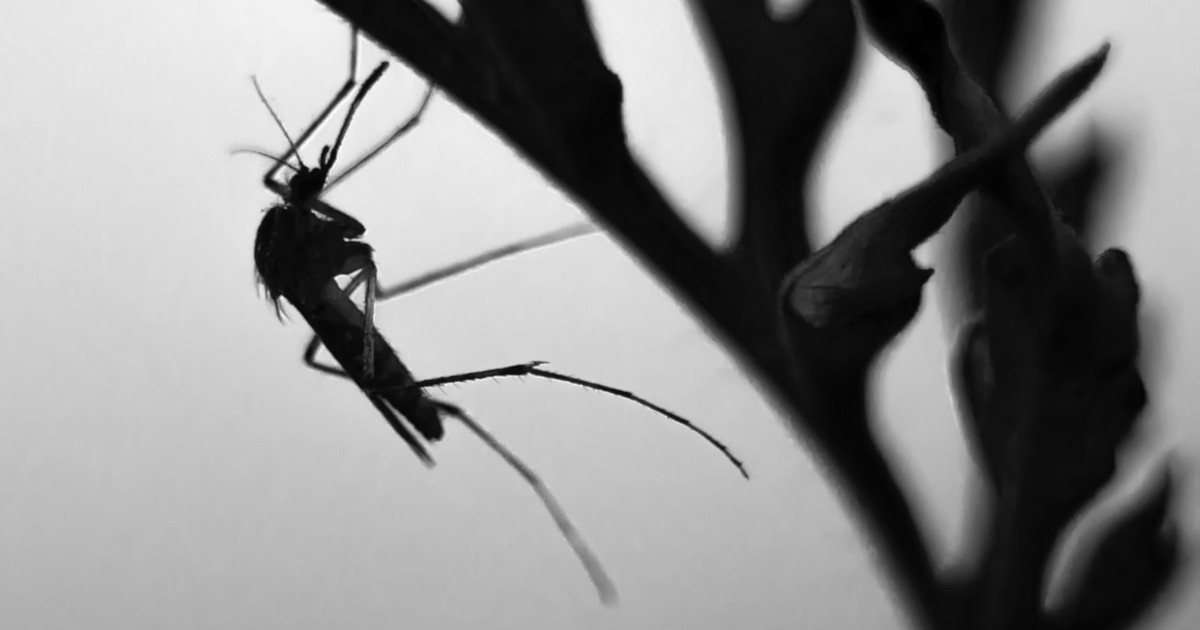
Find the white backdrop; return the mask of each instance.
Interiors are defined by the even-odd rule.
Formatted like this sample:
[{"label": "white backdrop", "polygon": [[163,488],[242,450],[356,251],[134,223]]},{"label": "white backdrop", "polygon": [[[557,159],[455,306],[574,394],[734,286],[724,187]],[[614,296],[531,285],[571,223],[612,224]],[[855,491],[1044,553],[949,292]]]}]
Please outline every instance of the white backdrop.
[{"label": "white backdrop", "polygon": [[[419,465],[353,386],[304,369],[299,359],[307,331],[299,318],[282,327],[254,290],[251,245],[256,225],[271,197],[257,182],[266,163],[228,151],[247,144],[278,152],[283,144],[247,79],[257,73],[285,120],[298,130],[344,78],[346,29],[318,3],[302,0],[242,0],[226,3],[123,1],[0,4],[0,281],[6,305],[0,316],[0,625],[7,628],[731,628],[892,628],[902,616],[856,528],[803,448],[728,356],[611,239],[596,236],[516,259],[382,307],[378,322],[418,375],[429,376],[541,358],[563,371],[635,390],[710,429],[748,462],[753,479],[747,484],[702,442],[649,412],[568,386],[531,381],[475,384],[446,390],[543,474],[618,582],[622,606],[605,610],[530,491],[461,427],[451,426],[431,472]],[[1148,373],[1153,405],[1138,449],[1200,460],[1189,385],[1197,379],[1194,276],[1200,269],[1189,200],[1195,177],[1198,95],[1192,31],[1200,16],[1196,3],[1062,0],[1032,36],[1025,95],[1108,36],[1115,48],[1100,83],[1038,148],[1050,154],[1094,119],[1118,125],[1127,143],[1118,185],[1104,196],[1117,209],[1102,240],[1131,250],[1159,324],[1159,354]],[[419,129],[329,199],[366,223],[386,281],[400,279],[500,244],[579,220],[583,213],[470,118],[439,96]],[[635,148],[688,218],[715,240],[722,238],[729,191],[716,89],[682,0],[606,0],[592,3],[607,58],[626,83],[627,118]],[[923,317],[885,360],[877,388],[881,421],[944,560],[958,550],[970,468],[945,382],[946,333],[930,294]],[[929,172],[937,159],[927,107],[912,80],[877,54],[864,50],[864,66],[813,188],[822,235]],[[375,138],[418,102],[423,83],[397,64],[364,105],[346,156]],[[1186,538],[1195,538],[1200,502],[1194,463],[1182,478]],[[1200,616],[1193,589],[1154,627],[1194,628]]]}]

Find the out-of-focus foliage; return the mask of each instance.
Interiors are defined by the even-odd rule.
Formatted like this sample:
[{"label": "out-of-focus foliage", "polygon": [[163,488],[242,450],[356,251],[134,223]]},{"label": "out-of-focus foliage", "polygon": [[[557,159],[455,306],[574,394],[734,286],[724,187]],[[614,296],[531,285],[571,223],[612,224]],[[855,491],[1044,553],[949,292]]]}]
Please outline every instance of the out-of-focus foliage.
[{"label": "out-of-focus foliage", "polygon": [[[693,233],[643,170],[625,142],[620,78],[606,65],[583,0],[462,0],[461,18],[452,22],[421,0],[322,0],[325,4],[419,71],[496,132],[619,238],[674,290],[781,403],[793,427],[828,463],[834,480],[873,541],[916,623],[931,628],[1125,627],[1158,599],[1178,563],[1169,468],[1142,501],[1108,524],[1064,604],[1053,612],[1043,608],[1047,564],[1068,525],[1116,474],[1116,456],[1148,400],[1137,363],[1139,286],[1130,257],[1112,248],[1093,258],[1084,239],[1095,215],[1094,191],[1106,172],[1108,145],[1094,137],[1067,165],[1041,178],[1023,158],[1024,147],[1098,77],[1108,51],[1106,46],[1062,74],[1013,120],[996,97],[1025,4],[1006,0],[955,0],[941,10],[923,0],[813,0],[786,17],[774,17],[762,0],[690,0],[732,110],[738,153],[732,163],[740,188],[734,205],[736,237],[730,249],[714,249]],[[955,256],[941,265],[956,271],[969,306],[952,364],[966,432],[988,480],[980,503],[991,507],[985,528],[975,534],[984,560],[968,571],[937,572],[909,502],[873,434],[867,407],[867,379],[875,358],[914,318],[930,271],[916,266],[910,252],[946,224],[972,189],[980,191]],[[865,212],[828,244],[813,243],[806,231],[805,184],[815,151],[845,90],[863,24],[881,49],[911,72],[926,94],[932,116],[953,142],[954,156],[945,166],[893,199]]]}]

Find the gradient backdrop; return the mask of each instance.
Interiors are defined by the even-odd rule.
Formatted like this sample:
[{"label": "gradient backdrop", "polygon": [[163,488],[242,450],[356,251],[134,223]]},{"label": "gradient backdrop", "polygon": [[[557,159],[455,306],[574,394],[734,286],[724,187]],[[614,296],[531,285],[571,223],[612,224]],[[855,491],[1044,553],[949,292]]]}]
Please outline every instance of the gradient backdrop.
[{"label": "gradient backdrop", "polygon": [[[0,6],[0,288],[0,627],[27,629],[219,628],[650,629],[894,628],[903,616],[859,534],[810,456],[738,367],[661,287],[607,237],[595,236],[513,260],[382,307],[377,321],[418,374],[428,376],[543,358],[560,370],[635,390],[712,430],[749,463],[749,484],[695,437],[638,407],[560,384],[517,380],[449,388],[443,395],[464,405],[542,473],[618,581],[622,606],[605,610],[528,487],[460,427],[451,426],[431,472],[416,461],[354,388],[301,367],[306,330],[300,319],[282,327],[254,289],[251,244],[269,194],[258,183],[265,161],[228,152],[245,144],[279,152],[284,143],[252,91],[249,75],[258,74],[284,119],[299,130],[343,79],[348,30],[319,4],[307,0],[7,2]],[[1143,280],[1158,353],[1147,369],[1153,404],[1132,467],[1170,447],[1186,460],[1180,504],[1189,541],[1200,532],[1200,435],[1192,410],[1200,362],[1197,224],[1193,204],[1200,102],[1193,32],[1200,6],[1189,1],[1060,0],[1030,39],[1024,95],[1108,37],[1115,50],[1098,86],[1037,147],[1051,156],[1095,119],[1114,126],[1126,143],[1118,178],[1104,196],[1114,209],[1100,240],[1130,249]],[[386,281],[394,281],[494,246],[580,220],[585,215],[476,122],[439,96],[420,129],[329,198],[367,224]],[[591,3],[608,60],[625,81],[629,130],[637,152],[696,227],[718,242],[724,235],[729,187],[717,90],[683,0],[605,0]],[[963,549],[965,497],[973,475],[945,384],[946,328],[932,299],[921,318],[883,363],[876,388],[881,425],[944,560]],[[822,236],[929,172],[939,158],[926,106],[913,80],[865,47],[864,65],[813,186]],[[420,99],[422,81],[397,64],[364,106],[346,156],[379,136]],[[1153,626],[1180,629],[1200,625],[1193,568],[1180,580],[1182,600]],[[369,48],[364,73],[380,58]]]}]

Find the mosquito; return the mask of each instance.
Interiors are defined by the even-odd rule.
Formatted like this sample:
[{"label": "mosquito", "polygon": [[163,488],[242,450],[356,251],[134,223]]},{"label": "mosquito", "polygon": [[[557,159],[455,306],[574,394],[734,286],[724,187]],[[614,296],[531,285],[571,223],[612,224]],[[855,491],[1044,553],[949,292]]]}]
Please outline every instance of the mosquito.
[{"label": "mosquito", "polygon": [[[532,376],[571,383],[626,398],[675,420],[713,444],[746,476],[744,466],[724,445],[682,417],[624,390],[545,370],[538,362],[417,381],[373,323],[375,302],[432,283],[507,256],[596,231],[592,225],[575,226],[497,250],[385,290],[379,289],[372,247],[361,240],[366,226],[319,198],[330,189],[417,125],[435,90],[430,84],[417,110],[378,145],[335,177],[330,177],[351,120],[367,93],[389,67],[386,61],[377,66],[356,92],[333,144],[324,146],[314,167],[304,164],[299,151],[352,93],[357,70],[357,33],[352,32],[351,75],[338,93],[298,140],[293,140],[279,116],[274,112],[256,79],[253,86],[288,142],[288,151],[281,157],[249,149],[275,162],[263,179],[265,186],[281,198],[265,212],[255,238],[256,277],[281,318],[284,298],[303,316],[315,335],[305,352],[305,362],[313,368],[353,381],[398,435],[424,464],[434,464],[425,445],[444,437],[443,415],[456,418],[524,478],[537,494],[590,577],[604,603],[615,602],[615,587],[560,505],[534,471],[457,406],[428,396],[425,387],[503,376]],[[321,365],[314,356],[323,344],[339,366]],[[361,310],[351,297],[365,283],[365,296]],[[275,178],[284,167],[293,171],[285,183]],[[343,275],[351,278],[343,289],[336,280]]]}]

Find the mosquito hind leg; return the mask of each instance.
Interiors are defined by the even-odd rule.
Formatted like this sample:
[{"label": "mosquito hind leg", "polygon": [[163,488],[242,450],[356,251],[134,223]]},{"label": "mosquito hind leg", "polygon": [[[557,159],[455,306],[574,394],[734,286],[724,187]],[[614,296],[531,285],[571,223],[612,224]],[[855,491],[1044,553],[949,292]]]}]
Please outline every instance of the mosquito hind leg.
[{"label": "mosquito hind leg", "polygon": [[303,357],[305,364],[312,369],[327,374],[353,381],[353,377],[338,366],[322,363],[317,360],[316,356],[322,344],[320,338],[314,335],[310,340],[306,347]]},{"label": "mosquito hind leg", "polygon": [[[383,416],[387,422],[422,462],[428,466],[433,466],[434,462],[427,449],[399,418],[394,410],[382,399],[377,395],[366,392],[369,400]],[[311,368],[323,373],[353,381],[353,377],[338,367],[321,363],[316,360],[316,355],[321,345],[320,339],[314,336],[307,346],[304,355],[304,362]]]},{"label": "mosquito hind leg", "polygon": [[363,356],[363,372],[365,380],[369,382],[374,378],[375,353],[374,338],[374,313],[376,300],[377,282],[377,269],[373,261],[368,261],[368,266],[363,269],[355,279],[365,277],[364,316],[363,335],[364,339]]},{"label": "mosquito hind leg", "polygon": [[629,391],[616,388],[596,382],[540,368],[546,362],[536,361],[528,363],[517,364],[496,368],[455,374],[436,378],[420,380],[406,385],[380,388],[374,391],[381,393],[392,393],[409,389],[435,387],[456,383],[475,381],[493,378],[529,376],[567,383],[622,398],[649,409],[681,425],[702,438],[724,455],[737,469],[744,478],[750,478],[743,462],[732,453],[729,448],[710,434],[687,419]]},{"label": "mosquito hind leg", "polygon": [[389,404],[377,396],[368,394],[369,400],[383,416],[385,420],[420,460],[428,467],[434,467],[434,461],[425,446],[415,434],[408,428]]},{"label": "mosquito hind leg", "polygon": [[498,455],[526,481],[537,495],[550,515],[561,534],[583,566],[596,589],[602,602],[606,604],[614,604],[617,599],[616,588],[599,559],[587,544],[555,497],[536,472],[457,406],[440,401],[435,401],[440,411],[458,419],[487,446]]}]

